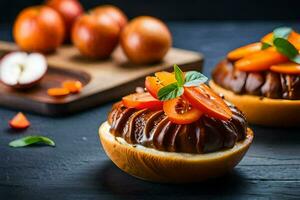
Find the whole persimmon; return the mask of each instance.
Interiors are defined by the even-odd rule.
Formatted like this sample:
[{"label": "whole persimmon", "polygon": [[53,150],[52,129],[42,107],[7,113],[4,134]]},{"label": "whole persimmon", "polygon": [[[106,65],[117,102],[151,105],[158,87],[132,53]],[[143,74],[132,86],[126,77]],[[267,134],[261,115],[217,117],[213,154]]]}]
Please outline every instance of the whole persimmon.
[{"label": "whole persimmon", "polygon": [[14,40],[21,49],[25,51],[36,52],[48,53],[54,51],[57,47],[61,45],[63,41],[65,32],[64,23],[60,15],[53,9],[47,6],[32,6],[34,7],[29,7],[21,11],[16,20],[14,24],[13,31]]},{"label": "whole persimmon", "polygon": [[128,21],[128,19],[124,12],[122,10],[115,6],[111,5],[101,5],[91,10],[92,13],[105,13],[112,17],[113,19],[117,21],[120,26],[121,29],[123,29],[126,25]]},{"label": "whole persimmon", "polygon": [[170,32],[168,28],[165,23],[158,19],[153,17],[147,16],[141,16],[131,20],[128,24],[123,30],[121,34],[120,40],[121,46],[129,60],[133,63],[140,64],[148,64],[157,62],[163,59],[166,54],[170,48],[172,44],[172,37]]},{"label": "whole persimmon", "polygon": [[84,10],[81,4],[78,0],[48,0],[45,4],[54,9],[60,14],[63,19],[65,25],[65,29],[66,33],[65,36],[65,40],[69,40],[70,38],[70,33],[73,25],[76,20],[79,16],[83,14]]},{"label": "whole persimmon", "polygon": [[117,45],[119,40],[119,36],[121,31],[119,24],[113,18],[106,14],[101,12],[97,13],[90,12],[77,19],[72,30],[72,42],[78,49],[82,55],[88,57],[101,59],[109,57],[110,55]]}]

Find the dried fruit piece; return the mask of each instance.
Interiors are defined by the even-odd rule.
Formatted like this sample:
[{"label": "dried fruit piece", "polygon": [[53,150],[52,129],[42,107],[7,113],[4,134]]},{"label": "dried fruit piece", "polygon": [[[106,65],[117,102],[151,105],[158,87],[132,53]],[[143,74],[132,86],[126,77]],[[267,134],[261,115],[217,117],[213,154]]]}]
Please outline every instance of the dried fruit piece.
[{"label": "dried fruit piece", "polygon": [[22,112],[19,112],[18,114],[13,117],[13,118],[9,123],[9,124],[11,128],[20,130],[21,129],[25,129],[29,127],[30,125],[30,123],[26,117]]},{"label": "dried fruit piece", "polygon": [[67,95],[71,93],[70,92],[68,89],[64,88],[51,88],[47,90],[47,92],[49,96],[58,97],[62,97]]},{"label": "dried fruit piece", "polygon": [[76,81],[68,80],[66,82],[65,80],[62,84],[62,87],[68,90],[69,90],[69,92],[73,93],[77,93],[81,91],[82,87],[83,87],[81,82],[80,81]]}]

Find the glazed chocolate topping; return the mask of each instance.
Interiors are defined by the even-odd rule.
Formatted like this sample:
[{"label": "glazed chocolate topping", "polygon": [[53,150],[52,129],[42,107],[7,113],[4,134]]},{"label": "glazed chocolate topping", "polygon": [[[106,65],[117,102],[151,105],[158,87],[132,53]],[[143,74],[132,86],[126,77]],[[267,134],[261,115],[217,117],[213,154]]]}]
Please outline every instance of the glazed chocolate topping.
[{"label": "glazed chocolate topping", "polygon": [[240,71],[234,68],[233,63],[227,60],[222,60],[217,66],[213,72],[212,76],[214,81],[219,85],[238,94],[248,94],[266,97],[276,99],[281,99],[300,100],[300,76],[296,75],[282,74],[269,71],[255,72],[246,72]]},{"label": "glazed chocolate topping", "polygon": [[244,140],[246,136],[247,124],[244,115],[234,107],[230,105],[230,108],[233,113],[233,117],[227,121],[220,120],[203,115],[199,120],[191,124],[181,125],[173,123],[167,117],[162,110],[156,111],[147,110],[149,109],[138,110],[131,108],[127,108],[119,102],[114,105],[112,110],[109,115],[108,121],[111,126],[110,132],[117,137],[122,137],[127,142],[131,144],[137,144],[163,151],[174,152],[197,153],[204,153],[213,152],[224,149],[233,147],[237,141]]}]

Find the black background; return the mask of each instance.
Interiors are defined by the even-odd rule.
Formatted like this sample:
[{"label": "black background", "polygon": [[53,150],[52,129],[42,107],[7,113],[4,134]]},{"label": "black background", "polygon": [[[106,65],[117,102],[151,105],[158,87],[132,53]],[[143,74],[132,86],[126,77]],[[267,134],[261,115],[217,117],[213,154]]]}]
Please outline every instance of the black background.
[{"label": "black background", "polygon": [[[167,20],[199,20],[203,19],[208,20],[288,20],[299,20],[300,24],[300,14],[299,10],[300,6],[300,1],[296,0],[287,0],[283,1],[273,0],[175,0],[114,0],[110,1],[106,0],[80,0],[86,9],[88,9],[101,4],[113,4],[118,6],[123,9],[130,18],[139,15],[152,15]],[[0,23],[11,23],[21,9],[27,6],[39,4],[45,2],[41,0],[2,0],[0,3],[0,11],[1,15],[0,19]]]}]

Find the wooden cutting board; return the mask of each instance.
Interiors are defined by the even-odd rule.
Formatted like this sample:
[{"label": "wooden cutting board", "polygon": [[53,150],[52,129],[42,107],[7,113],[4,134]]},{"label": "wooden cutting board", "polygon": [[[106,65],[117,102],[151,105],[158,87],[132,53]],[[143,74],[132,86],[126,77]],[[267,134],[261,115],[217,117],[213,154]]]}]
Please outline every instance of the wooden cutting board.
[{"label": "wooden cutting board", "polygon": [[[201,71],[203,62],[203,56],[199,53],[180,49],[172,48],[161,63],[146,66],[132,64],[128,62],[121,49],[118,47],[109,60],[92,60],[81,57],[76,49],[71,46],[63,46],[57,50],[54,54],[47,55],[47,59],[49,67],[47,74],[38,85],[30,89],[24,91],[20,91],[12,89],[0,84],[0,106],[4,106],[12,109],[29,111],[41,114],[55,116],[68,114],[80,111],[100,104],[109,101],[114,100],[134,91],[137,86],[144,86],[144,77],[157,71],[165,70],[170,71],[173,69],[173,64],[177,64],[184,70],[196,70]],[[84,86],[83,90],[78,94],[71,95],[61,98],[55,98],[47,95],[47,89],[53,87],[59,87],[64,80],[80,80]],[[0,56],[9,52],[18,50],[17,46],[13,43],[0,41]]]}]

